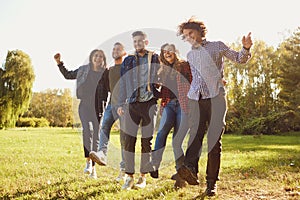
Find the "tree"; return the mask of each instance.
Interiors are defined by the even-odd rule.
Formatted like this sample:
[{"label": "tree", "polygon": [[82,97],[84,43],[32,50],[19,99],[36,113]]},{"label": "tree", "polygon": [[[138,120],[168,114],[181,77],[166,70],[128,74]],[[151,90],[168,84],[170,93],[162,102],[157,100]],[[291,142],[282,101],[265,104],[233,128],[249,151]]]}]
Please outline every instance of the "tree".
[{"label": "tree", "polygon": [[40,118],[44,117],[50,122],[50,126],[56,126],[63,127],[72,126],[74,123],[73,104],[73,100],[70,89],[63,89],[65,90],[57,89],[49,89],[45,91],[33,93],[33,97],[29,108],[27,113],[24,114],[24,117],[33,117]]},{"label": "tree", "polygon": [[20,50],[16,50],[12,51],[8,51],[3,71],[1,68],[0,76],[1,80],[0,85],[1,89],[0,96],[0,128],[9,127],[14,127],[16,122],[21,114],[27,111],[31,99],[32,93],[32,88],[35,77],[30,57],[27,54]]},{"label": "tree", "polygon": [[278,50],[279,58],[279,83],[280,89],[279,98],[285,110],[294,110],[299,112],[300,108],[300,27],[298,27],[294,33],[290,37],[283,41]]},{"label": "tree", "polygon": [[[228,115],[227,120],[230,127],[231,131],[237,131],[246,124],[249,120],[260,117],[265,117],[277,110],[276,104],[278,85],[276,79],[278,73],[277,66],[277,57],[276,52],[273,47],[268,46],[264,41],[256,41],[251,49],[252,57],[247,64],[238,64],[225,60],[225,78],[228,82],[227,86],[228,90]],[[234,49],[241,49],[242,47],[238,44],[233,44],[230,46]]]}]

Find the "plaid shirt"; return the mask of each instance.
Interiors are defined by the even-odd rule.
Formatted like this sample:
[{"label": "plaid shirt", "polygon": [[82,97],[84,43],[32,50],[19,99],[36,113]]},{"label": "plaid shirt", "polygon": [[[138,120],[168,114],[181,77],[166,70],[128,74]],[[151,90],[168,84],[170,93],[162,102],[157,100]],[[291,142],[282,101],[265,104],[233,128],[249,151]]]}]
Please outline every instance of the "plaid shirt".
[{"label": "plaid shirt", "polygon": [[[177,61],[179,62],[175,63],[174,67],[177,73],[176,72],[176,76],[178,95],[178,100],[180,104],[182,110],[186,113],[188,113],[188,101],[187,94],[190,88],[190,84],[192,80],[192,76],[189,64],[185,61]],[[161,108],[160,112],[162,113],[163,108],[170,102],[171,98],[171,92],[167,87],[163,86],[162,85],[161,91],[161,95],[162,99],[161,102]]]},{"label": "plaid shirt", "polygon": [[195,100],[199,100],[201,93],[201,98],[204,99],[212,98],[218,95],[220,88],[224,87],[222,82],[223,74],[223,58],[224,56],[232,61],[239,63],[246,63],[250,59],[251,55],[249,51],[244,49],[238,52],[231,49],[222,42],[210,42],[203,39],[201,46],[197,48],[193,48],[189,52],[187,56],[187,60],[190,65],[193,78],[190,89],[188,93],[188,98]]}]

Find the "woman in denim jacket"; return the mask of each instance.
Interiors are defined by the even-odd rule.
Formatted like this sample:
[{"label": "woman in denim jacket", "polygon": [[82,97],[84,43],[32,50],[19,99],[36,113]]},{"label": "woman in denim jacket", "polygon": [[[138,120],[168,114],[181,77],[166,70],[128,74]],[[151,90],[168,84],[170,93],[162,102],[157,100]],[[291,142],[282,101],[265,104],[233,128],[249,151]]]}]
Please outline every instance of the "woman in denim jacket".
[{"label": "woman in denim jacket", "polygon": [[90,53],[89,60],[89,64],[81,66],[75,70],[67,70],[63,63],[60,59],[60,55],[59,53],[54,56],[60,71],[66,79],[76,79],[76,94],[77,98],[81,100],[79,107],[79,114],[82,126],[84,153],[86,160],[86,166],[84,170],[84,174],[89,174],[91,178],[97,178],[95,167],[95,163],[90,160],[89,155],[90,151],[97,151],[99,143],[99,124],[107,98],[108,94],[108,71],[106,68],[106,58],[104,52],[101,50],[95,49]]}]

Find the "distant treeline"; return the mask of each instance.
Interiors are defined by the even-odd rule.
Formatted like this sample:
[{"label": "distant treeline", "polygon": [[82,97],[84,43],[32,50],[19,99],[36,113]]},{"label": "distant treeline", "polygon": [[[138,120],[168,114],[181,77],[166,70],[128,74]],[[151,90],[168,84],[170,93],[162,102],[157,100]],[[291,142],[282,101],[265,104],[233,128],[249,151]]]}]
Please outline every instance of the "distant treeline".
[{"label": "distant treeline", "polygon": [[[300,26],[276,48],[269,46],[264,41],[256,41],[251,49],[252,57],[248,63],[243,65],[234,63],[225,59],[224,68],[224,77],[227,81],[227,85],[228,113],[226,119],[227,124],[226,127],[227,133],[258,134],[273,134],[290,131],[300,131]],[[8,53],[5,65],[3,69],[0,68],[0,128],[11,127],[15,126],[20,118],[34,118],[38,119],[43,118],[47,120],[49,125],[63,127],[78,126],[79,122],[77,113],[78,101],[71,96],[71,92],[67,89],[63,90],[58,89],[35,93],[31,92],[34,76],[29,57],[21,51],[17,50]],[[240,41],[229,45],[234,49],[241,50]],[[43,121],[38,124],[48,124]]]}]

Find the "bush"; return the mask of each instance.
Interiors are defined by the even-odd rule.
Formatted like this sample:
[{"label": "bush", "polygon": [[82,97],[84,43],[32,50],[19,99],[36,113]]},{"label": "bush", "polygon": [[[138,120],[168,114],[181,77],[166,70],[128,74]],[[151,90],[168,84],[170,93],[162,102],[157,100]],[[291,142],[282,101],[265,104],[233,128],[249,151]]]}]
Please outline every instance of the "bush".
[{"label": "bush", "polygon": [[17,127],[48,127],[49,125],[49,123],[47,119],[43,118],[19,118],[16,124]]},{"label": "bush", "polygon": [[262,117],[256,118],[248,122],[242,129],[242,133],[250,135],[255,134],[274,134],[291,131],[295,131],[298,129],[299,125],[300,118],[295,111],[289,110],[289,111],[278,113],[273,113],[266,117]]},{"label": "bush", "polygon": [[46,119],[42,117],[43,118],[34,118],[35,122],[36,122],[35,127],[48,127],[49,125],[49,121]]}]

